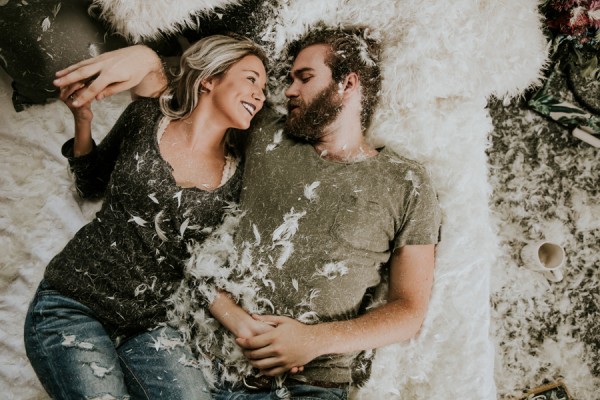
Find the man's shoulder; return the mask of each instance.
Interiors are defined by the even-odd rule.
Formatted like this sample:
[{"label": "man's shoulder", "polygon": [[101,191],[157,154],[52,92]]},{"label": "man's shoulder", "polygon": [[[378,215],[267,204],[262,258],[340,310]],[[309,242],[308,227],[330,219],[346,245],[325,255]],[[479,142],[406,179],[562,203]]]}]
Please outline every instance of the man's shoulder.
[{"label": "man's shoulder", "polygon": [[272,106],[266,105],[255,117],[249,130],[248,131],[248,145],[252,147],[257,146],[259,143],[273,141],[277,135],[282,135],[284,122],[285,122],[285,116],[279,112]]},{"label": "man's shoulder", "polygon": [[400,174],[404,175],[410,172],[419,176],[428,176],[429,174],[427,168],[423,163],[399,154],[388,147],[379,148],[380,153],[379,162],[393,174]]},{"label": "man's shoulder", "polygon": [[257,114],[252,122],[251,127],[252,131],[267,131],[276,130],[280,129],[285,121],[285,116],[281,113],[274,107],[270,105],[265,105],[265,107]]}]

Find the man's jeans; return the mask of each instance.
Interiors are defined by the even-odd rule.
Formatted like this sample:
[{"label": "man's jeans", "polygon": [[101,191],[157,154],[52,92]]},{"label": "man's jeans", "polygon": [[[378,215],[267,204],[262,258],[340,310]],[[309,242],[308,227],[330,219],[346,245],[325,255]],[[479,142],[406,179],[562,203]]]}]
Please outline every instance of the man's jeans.
[{"label": "man's jeans", "polygon": [[184,365],[186,360],[191,360],[193,356],[188,346],[184,344],[179,333],[174,328],[161,328],[151,331],[146,331],[127,338],[117,347],[103,326],[88,307],[68,297],[62,295],[42,282],[30,306],[26,317],[24,336],[27,355],[38,377],[51,397],[55,399],[186,399],[211,399],[205,379],[200,369]]},{"label": "man's jeans", "polygon": [[333,388],[323,388],[314,386],[298,384],[293,385],[285,386],[278,388],[274,387],[270,390],[255,390],[240,388],[224,388],[218,389],[213,392],[213,398],[216,400],[282,400],[286,399],[303,400],[346,400],[349,392],[345,389]]}]

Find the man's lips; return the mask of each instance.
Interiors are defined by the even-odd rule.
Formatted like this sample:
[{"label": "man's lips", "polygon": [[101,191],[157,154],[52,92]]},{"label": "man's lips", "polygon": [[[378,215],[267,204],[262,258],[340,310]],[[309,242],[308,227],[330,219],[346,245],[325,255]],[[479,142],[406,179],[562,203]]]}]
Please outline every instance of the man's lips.
[{"label": "man's lips", "polygon": [[288,113],[292,113],[293,111],[298,110],[300,109],[300,105],[294,104],[288,104]]}]

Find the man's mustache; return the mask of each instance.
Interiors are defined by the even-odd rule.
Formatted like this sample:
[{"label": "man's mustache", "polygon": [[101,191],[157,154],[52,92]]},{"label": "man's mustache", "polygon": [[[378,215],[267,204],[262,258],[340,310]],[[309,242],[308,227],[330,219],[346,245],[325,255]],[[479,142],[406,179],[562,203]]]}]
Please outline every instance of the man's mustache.
[{"label": "man's mustache", "polygon": [[294,108],[298,107],[302,107],[304,104],[302,100],[298,99],[290,99],[288,102],[287,107],[288,111],[290,111]]}]

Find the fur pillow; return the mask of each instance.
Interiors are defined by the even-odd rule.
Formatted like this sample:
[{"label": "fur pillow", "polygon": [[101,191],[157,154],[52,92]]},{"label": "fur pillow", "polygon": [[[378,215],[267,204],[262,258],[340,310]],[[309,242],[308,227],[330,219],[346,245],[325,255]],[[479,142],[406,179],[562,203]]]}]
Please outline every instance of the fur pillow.
[{"label": "fur pillow", "polygon": [[220,20],[225,9],[241,5],[244,0],[164,0],[160,1],[134,0],[93,0],[93,4],[99,11],[99,17],[110,23],[115,30],[134,42],[138,42],[144,39],[156,39],[163,35],[173,34],[190,29],[198,29],[201,24],[200,17],[206,17],[211,14]]}]

